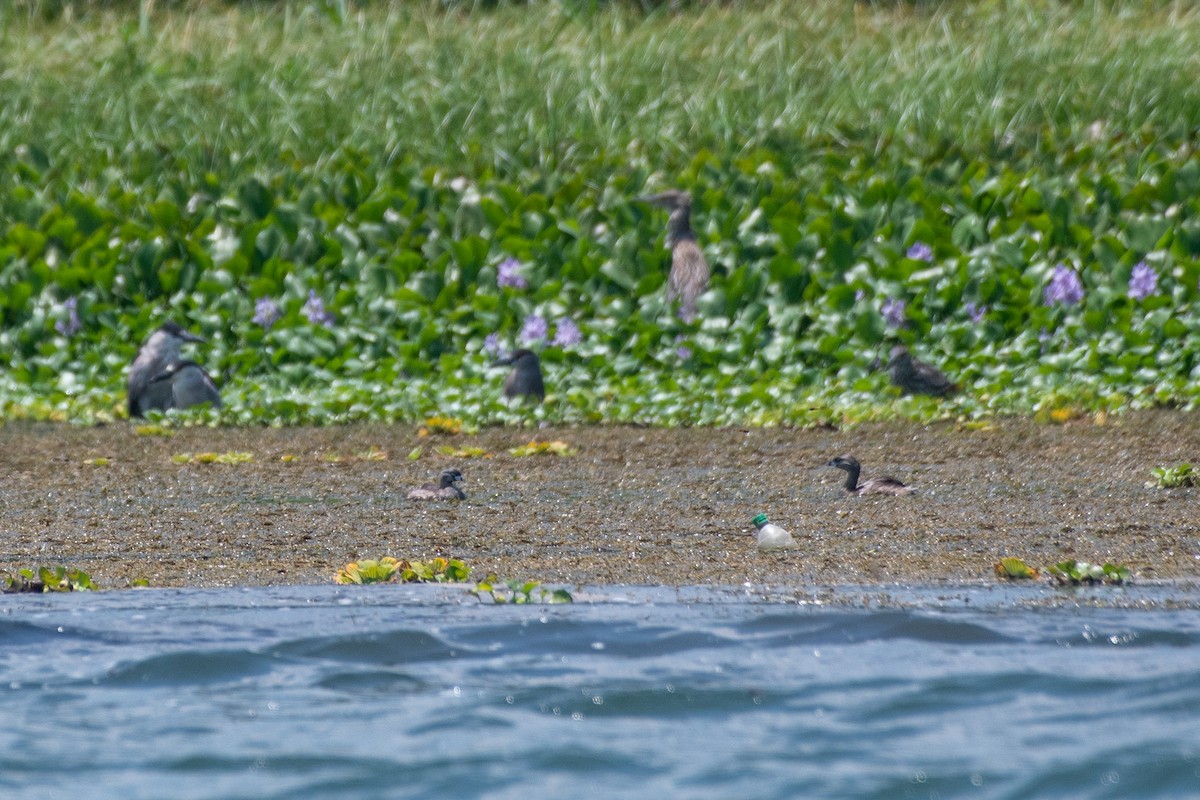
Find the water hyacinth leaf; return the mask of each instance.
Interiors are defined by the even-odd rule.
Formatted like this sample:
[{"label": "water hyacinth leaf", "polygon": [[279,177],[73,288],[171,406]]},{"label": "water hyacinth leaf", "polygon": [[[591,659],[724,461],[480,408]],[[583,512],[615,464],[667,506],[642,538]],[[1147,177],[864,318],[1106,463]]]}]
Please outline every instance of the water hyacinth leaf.
[{"label": "water hyacinth leaf", "polygon": [[1039,575],[1039,571],[1031,567],[1019,558],[1005,557],[994,565],[994,570],[998,577],[1005,579],[1036,579]]},{"label": "water hyacinth leaf", "polygon": [[270,190],[257,178],[249,178],[239,186],[239,199],[242,207],[248,210],[255,218],[262,219],[267,217],[274,205],[274,199]]}]

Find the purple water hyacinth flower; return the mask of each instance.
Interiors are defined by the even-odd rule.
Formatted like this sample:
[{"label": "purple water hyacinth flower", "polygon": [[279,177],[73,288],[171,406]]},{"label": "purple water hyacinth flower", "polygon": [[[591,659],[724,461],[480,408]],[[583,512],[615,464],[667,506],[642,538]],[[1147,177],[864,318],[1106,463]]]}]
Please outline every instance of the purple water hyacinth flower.
[{"label": "purple water hyacinth flower", "polygon": [[71,296],[61,304],[60,311],[65,312],[66,316],[58,319],[55,323],[55,328],[58,333],[68,338],[79,332],[82,328],[82,324],[78,316],[77,309],[77,298]]},{"label": "purple water hyacinth flower", "polygon": [[575,323],[569,318],[564,317],[558,321],[552,343],[554,345],[565,347],[579,344],[582,340],[582,336],[581,332]]},{"label": "purple water hyacinth flower", "polygon": [[1073,306],[1084,299],[1084,290],[1079,276],[1077,272],[1060,263],[1055,268],[1053,276],[1044,289],[1043,296],[1043,303],[1048,306],[1058,304]]},{"label": "purple water hyacinth flower", "polygon": [[987,311],[987,306],[980,306],[973,302],[968,302],[964,304],[964,309],[972,322],[977,324],[982,322],[986,315]]},{"label": "purple water hyacinth flower", "polygon": [[1154,269],[1145,262],[1140,260],[1133,268],[1128,286],[1128,296],[1137,302],[1143,300],[1157,292],[1157,286],[1158,276]]},{"label": "purple water hyacinth flower", "polygon": [[527,343],[533,343],[539,340],[544,340],[548,334],[548,325],[545,319],[537,315],[530,315],[525,319],[521,334],[521,339]]},{"label": "purple water hyacinth flower", "polygon": [[678,358],[684,361],[688,360],[693,356],[693,352],[688,346],[680,345],[675,351]]},{"label": "purple water hyacinth flower", "polygon": [[502,288],[526,289],[528,284],[525,278],[518,273],[521,265],[517,259],[510,257],[501,262],[497,267],[497,285]]},{"label": "purple water hyacinth flower", "polygon": [[498,358],[503,354],[504,350],[503,346],[500,342],[499,338],[499,334],[494,332],[485,337],[483,349],[486,354],[493,358]]},{"label": "purple water hyacinth flower", "polygon": [[855,293],[855,302],[860,302],[864,300],[866,296],[865,290],[860,288]]},{"label": "purple water hyacinth flower", "polygon": [[326,327],[332,327],[335,321],[335,316],[330,312],[325,309],[322,299],[318,296],[315,290],[310,290],[308,298],[302,310],[309,322],[315,325],[322,325]]},{"label": "purple water hyacinth flower", "polygon": [[886,323],[891,327],[897,328],[904,326],[905,320],[906,304],[904,300],[897,298],[890,298],[884,302],[881,308],[881,313]]},{"label": "purple water hyacinth flower", "polygon": [[266,297],[262,297],[257,300],[255,306],[255,312],[252,321],[265,329],[271,328],[282,316],[282,312],[278,304],[270,298]]},{"label": "purple water hyacinth flower", "polygon": [[931,246],[925,242],[917,241],[908,249],[906,256],[910,259],[927,262],[932,262],[934,254]]}]

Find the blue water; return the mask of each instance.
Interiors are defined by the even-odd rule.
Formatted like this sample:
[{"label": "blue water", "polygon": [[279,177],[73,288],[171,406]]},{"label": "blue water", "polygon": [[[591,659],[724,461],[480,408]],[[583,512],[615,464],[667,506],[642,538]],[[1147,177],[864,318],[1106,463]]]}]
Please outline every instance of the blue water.
[{"label": "blue water", "polygon": [[907,592],[905,610],[872,608],[869,592],[850,606],[765,601],[742,590],[596,589],[569,606],[485,606],[455,588],[386,586],[118,592],[0,598],[0,798],[425,798],[655,797],[660,798],[1200,798],[1200,611],[1028,607],[1025,603],[1054,590]]}]

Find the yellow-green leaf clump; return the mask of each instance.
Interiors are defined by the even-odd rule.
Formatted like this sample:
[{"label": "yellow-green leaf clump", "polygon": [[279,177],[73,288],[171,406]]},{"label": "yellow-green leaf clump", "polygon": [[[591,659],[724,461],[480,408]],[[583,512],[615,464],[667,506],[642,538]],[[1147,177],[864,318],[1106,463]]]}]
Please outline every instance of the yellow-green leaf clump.
[{"label": "yellow-green leaf clump", "polygon": [[480,447],[467,446],[456,448],[449,446],[441,446],[436,448],[437,452],[443,455],[455,458],[492,458],[493,454]]},{"label": "yellow-green leaf clump", "polygon": [[388,582],[464,582],[469,576],[470,568],[466,563],[458,559],[435,558],[427,562],[401,560],[388,556],[377,559],[365,559],[350,563],[338,571],[334,578],[336,584],[362,584]]},{"label": "yellow-green leaf clump", "polygon": [[207,452],[192,454],[185,453],[172,455],[172,461],[177,464],[221,464],[230,465],[254,462],[253,454],[246,452],[228,451],[223,453]]},{"label": "yellow-green leaf clump", "polygon": [[525,445],[513,448],[508,451],[511,455],[520,457],[538,455],[574,456],[578,451],[565,442],[557,440],[555,441],[532,441]]},{"label": "yellow-green leaf clump", "polygon": [[1029,566],[1022,559],[1011,557],[1004,557],[993,566],[998,577],[1004,579],[1037,579],[1040,574],[1037,569]]},{"label": "yellow-green leaf clump", "polygon": [[462,432],[463,428],[463,421],[459,418],[439,416],[434,416],[426,419],[424,424],[418,429],[418,436],[423,437],[434,435],[456,435]]}]

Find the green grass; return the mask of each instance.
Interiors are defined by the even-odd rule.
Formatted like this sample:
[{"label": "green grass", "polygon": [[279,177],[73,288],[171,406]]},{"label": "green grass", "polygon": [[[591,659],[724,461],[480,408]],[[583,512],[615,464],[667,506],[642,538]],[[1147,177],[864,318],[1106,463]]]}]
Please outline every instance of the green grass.
[{"label": "green grass", "polygon": [[198,11],[156,11],[142,27],[133,2],[122,11],[90,11],[82,21],[41,23],[11,12],[2,41],[6,61],[0,151],[29,143],[94,179],[108,160],[129,166],[170,153],[193,180],[210,169],[221,179],[294,163],[317,164],[346,149],[364,154],[377,167],[398,159],[511,177],[524,169],[588,164],[598,151],[664,169],[682,169],[701,148],[729,159],[762,148],[801,160],[815,143],[841,139],[859,147],[894,142],[921,154],[939,151],[947,141],[971,148],[998,142],[1025,149],[1086,138],[1093,122],[1112,134],[1151,129],[1164,138],[1185,136],[1200,123],[1200,91],[1192,77],[1200,70],[1200,13],[1194,4],[1011,2],[948,3],[937,7],[781,0],[752,6],[699,6],[685,13],[651,12],[617,3],[591,14],[568,3],[541,3],[467,14],[445,13],[425,3],[373,4],[340,18],[333,3],[201,4]]},{"label": "green grass", "polygon": [[[1194,152],[1200,123],[1200,8],[1192,4],[1002,2],[693,4],[678,10],[612,3],[433,9],[426,4],[220,3],[106,5],[28,1],[0,13],[0,172],[0,416],[82,419],[111,416],[121,401],[124,368],[148,330],[169,314],[213,341],[191,352],[222,377],[228,423],[422,419],[437,412],[476,422],[514,421],[527,413],[498,401],[499,372],[487,370],[483,337],[495,331],[512,346],[527,314],[577,321],[583,344],[543,350],[552,400],[534,414],[555,421],[635,420],[662,423],[769,423],[912,416],[921,418],[1195,403],[1200,342],[1200,162]],[[663,217],[630,201],[645,189],[687,187],[697,196],[695,219],[716,274],[698,326],[680,324],[663,305]],[[942,366],[968,391],[951,402],[899,398],[868,365],[896,339]],[[1075,308],[1044,307],[1041,292],[1057,262],[1079,270],[1087,297]],[[1159,293],[1139,302],[1126,296],[1131,267],[1143,259],[1159,272]],[[521,292],[495,286],[495,264],[512,255],[534,288]],[[338,317],[332,330],[308,324],[301,307],[312,289]],[[77,296],[83,330],[68,339],[54,332],[64,299]],[[268,332],[251,322],[256,299],[279,301],[285,316]],[[907,326],[889,330],[878,311],[888,297],[907,302]],[[932,264],[904,257],[916,240],[934,247]],[[983,323],[972,322],[963,303],[987,307]]]}]

